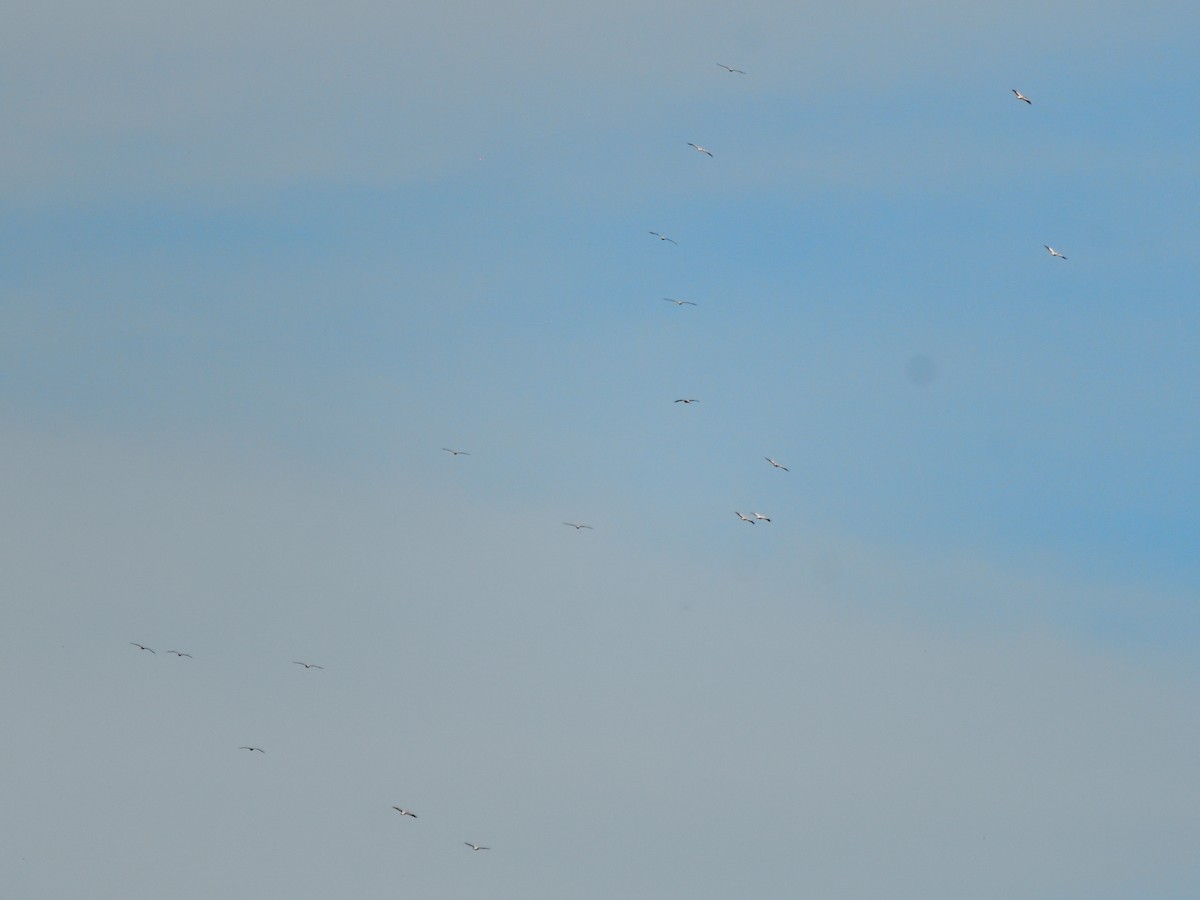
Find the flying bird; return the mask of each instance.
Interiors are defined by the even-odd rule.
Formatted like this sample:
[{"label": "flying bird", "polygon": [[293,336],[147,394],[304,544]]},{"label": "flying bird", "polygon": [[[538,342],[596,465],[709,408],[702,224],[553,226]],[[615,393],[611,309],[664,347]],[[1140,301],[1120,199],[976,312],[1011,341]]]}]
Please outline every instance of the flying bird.
[{"label": "flying bird", "polygon": [[153,654],[157,654],[153,649],[139,643],[133,642],[128,642],[132,645],[139,648],[141,650],[150,652]]},{"label": "flying bird", "polygon": [[756,512],[752,512],[750,515],[757,521],[765,521],[769,523],[772,522],[770,518],[766,516]]},{"label": "flying bird", "polygon": [[265,751],[261,748],[253,746],[242,746],[237,749],[240,749],[254,752],[265,753]]},{"label": "flying bird", "polygon": [[649,233],[659,238],[660,241],[666,241],[676,245],[679,243],[675,240],[662,234],[656,232],[650,231]]},{"label": "flying bird", "polygon": [[664,297],[663,299],[673,303],[677,306],[689,305],[696,306],[697,304],[693,301],[671,298]]},{"label": "flying bird", "polygon": [[695,398],[688,398],[686,399],[682,398],[674,401],[676,403],[684,403],[685,405],[694,403],[699,401]]},{"label": "flying bird", "polygon": [[728,72],[728,73],[747,74],[745,71],[722,64],[718,62],[717,65]]},{"label": "flying bird", "polygon": [[472,455],[468,452],[444,447],[440,448],[447,452],[453,456],[464,455]]},{"label": "flying bird", "polygon": [[319,669],[323,669],[323,666],[322,666],[301,661],[293,661],[294,664],[303,665],[306,669],[310,669],[314,668]]},{"label": "flying bird", "polygon": [[584,524],[579,524],[571,522],[563,522],[562,524],[572,527],[576,530],[587,529],[594,530],[593,526],[588,525]]},{"label": "flying bird", "polygon": [[746,522],[750,524],[755,524],[755,519],[745,516],[736,510],[735,513],[741,521]]},{"label": "flying bird", "polygon": [[175,656],[180,657],[195,658],[189,653],[183,652],[175,650],[168,650],[167,653],[177,655]]},{"label": "flying bird", "polygon": [[406,809],[402,808],[398,806],[392,806],[392,809],[396,810],[403,816],[408,816],[413,818],[417,818],[416,814]]},{"label": "flying bird", "polygon": [[780,464],[771,457],[765,457],[766,461],[768,461],[772,466],[776,468],[781,469],[786,472],[790,470],[788,468]]},{"label": "flying bird", "polygon": [[492,848],[484,846],[476,845],[472,843],[468,842],[464,842],[465,845],[470,847],[473,851],[488,850]]},{"label": "flying bird", "polygon": [[1012,92],[1017,100],[1026,102],[1026,103],[1031,105],[1032,101],[1016,89],[1012,89]]},{"label": "flying bird", "polygon": [[696,151],[713,157],[713,153],[706,148],[696,144],[689,142],[687,142],[689,146],[696,150]]},{"label": "flying bird", "polygon": [[1064,260],[1068,259],[1064,255],[1060,253],[1053,248],[1048,245],[1043,245],[1048,252],[1052,257],[1056,257]]}]

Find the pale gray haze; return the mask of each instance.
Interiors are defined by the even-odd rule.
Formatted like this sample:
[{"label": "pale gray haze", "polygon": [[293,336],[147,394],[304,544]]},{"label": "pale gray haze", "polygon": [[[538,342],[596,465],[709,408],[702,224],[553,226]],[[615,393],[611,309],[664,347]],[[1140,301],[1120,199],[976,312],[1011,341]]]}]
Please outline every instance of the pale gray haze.
[{"label": "pale gray haze", "polygon": [[329,898],[487,900],[1115,900],[1200,897],[1200,421],[1198,8],[1194,2],[632,3],[63,3],[11,4],[0,30],[0,460],[1,894],[16,900]]}]

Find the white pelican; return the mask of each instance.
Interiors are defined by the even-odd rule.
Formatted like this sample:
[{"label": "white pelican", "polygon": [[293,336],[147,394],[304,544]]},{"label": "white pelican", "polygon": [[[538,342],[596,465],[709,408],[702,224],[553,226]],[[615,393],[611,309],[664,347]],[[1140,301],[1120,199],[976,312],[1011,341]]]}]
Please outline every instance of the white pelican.
[{"label": "white pelican", "polygon": [[697,304],[693,301],[671,298],[664,297],[663,299],[667,301],[671,302],[677,306],[689,305],[696,306]]},{"label": "white pelican", "polygon": [[790,470],[788,468],[780,464],[771,457],[765,457],[766,461],[768,461],[772,466],[776,468],[781,469],[786,472]]},{"label": "white pelican", "polygon": [[406,809],[402,808],[398,806],[394,806],[391,808],[397,811],[403,816],[408,816],[413,818],[417,818],[416,814]]},{"label": "white pelican", "polygon": [[706,148],[690,142],[687,142],[689,146],[696,150],[698,152],[706,154],[713,158],[713,153]]},{"label": "white pelican", "polygon": [[676,403],[682,403],[688,405],[698,401],[697,398],[683,398],[673,401]]},{"label": "white pelican", "polygon": [[660,241],[666,241],[676,245],[679,243],[675,240],[662,234],[656,232],[650,231],[649,233],[659,238]]},{"label": "white pelican", "polygon": [[265,753],[264,749],[254,746],[242,746],[237,749],[247,750],[253,752]]},{"label": "white pelican", "polygon": [[572,527],[577,531],[583,529],[594,530],[593,526],[588,525],[584,524],[579,524],[571,522],[563,522],[562,524]]},{"label": "white pelican", "polygon": [[302,665],[307,669],[317,668],[315,669],[323,669],[323,666],[312,664],[302,661],[293,661],[293,665],[294,664]]},{"label": "white pelican", "polygon": [[464,455],[470,455],[469,452],[443,447],[443,450],[449,453],[453,456]]},{"label": "white pelican", "polygon": [[769,523],[772,522],[770,518],[766,516],[756,512],[752,512],[750,515],[757,521],[765,521]]},{"label": "white pelican", "polygon": [[728,72],[728,73],[747,74],[745,71],[722,64],[718,62],[717,65]]},{"label": "white pelican", "polygon": [[464,844],[470,847],[474,851],[487,850],[492,849],[489,847],[477,845],[469,842],[464,842]]},{"label": "white pelican", "polygon": [[1064,255],[1060,253],[1053,248],[1048,245],[1043,245],[1048,252],[1052,257],[1056,257],[1064,260],[1068,259]]},{"label": "white pelican", "polygon": [[1015,96],[1017,100],[1026,102],[1026,103],[1031,105],[1031,100],[1015,89],[1012,89],[1012,92]]},{"label": "white pelican", "polygon": [[177,655],[175,656],[180,657],[195,658],[189,653],[183,652],[175,650],[168,650],[167,653]]},{"label": "white pelican", "polygon": [[128,642],[132,645],[139,648],[141,650],[150,652],[153,654],[157,653],[153,649],[135,642]]},{"label": "white pelican", "polygon": [[736,510],[735,513],[741,521],[746,522],[750,524],[755,524],[755,519],[745,516]]}]

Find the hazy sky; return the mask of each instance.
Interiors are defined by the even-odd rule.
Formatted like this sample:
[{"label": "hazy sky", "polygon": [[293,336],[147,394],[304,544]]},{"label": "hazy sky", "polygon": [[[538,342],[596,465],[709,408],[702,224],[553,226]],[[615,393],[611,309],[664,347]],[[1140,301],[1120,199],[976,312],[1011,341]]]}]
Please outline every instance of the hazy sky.
[{"label": "hazy sky", "polygon": [[1,695],[0,884],[22,900],[251,897],[577,900],[1190,898],[1200,893],[1200,421],[1198,6],[1112,2],[609,3],[578,10],[554,3],[62,3],[12,10],[0,32],[0,178]]}]

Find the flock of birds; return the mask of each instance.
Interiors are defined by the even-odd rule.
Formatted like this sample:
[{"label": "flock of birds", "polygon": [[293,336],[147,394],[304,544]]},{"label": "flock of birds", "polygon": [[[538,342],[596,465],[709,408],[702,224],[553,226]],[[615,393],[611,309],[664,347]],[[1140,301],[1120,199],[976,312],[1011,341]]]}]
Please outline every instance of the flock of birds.
[{"label": "flock of birds", "polygon": [[[743,523],[771,522],[770,518],[755,511],[747,515],[735,510],[735,514]],[[690,300],[671,297],[662,298],[678,307],[697,306],[696,302]],[[715,159],[714,154],[706,147],[690,141],[685,144],[699,153]],[[678,245],[678,241],[668,235],[655,231],[647,232],[662,242]],[[729,74],[747,75],[744,70],[721,63],[715,64]],[[1052,258],[1067,260],[1066,256],[1051,246],[1043,244],[1044,248]],[[1017,101],[1032,105],[1032,100],[1017,89],[1012,89],[1012,93]],[[676,399],[675,403],[687,406],[698,402],[698,398],[688,397]],[[441,449],[453,456],[471,455],[466,451],[446,447]],[[584,529],[592,529],[593,526],[571,522],[563,522],[564,525],[571,527],[578,531]],[[765,457],[766,461],[772,466],[785,472],[790,470],[771,457]]]},{"label": "flock of birds", "polygon": [[[255,745],[240,745],[237,749],[251,753],[266,754],[266,750],[262,747]],[[324,666],[302,660],[292,660],[293,664],[301,666],[308,670],[316,669],[323,670]],[[140,642],[130,641],[129,644],[142,651],[157,655],[157,651],[153,648]],[[416,819],[417,815],[412,811],[403,807],[393,805],[391,808],[397,811],[401,816]],[[172,649],[165,652],[181,658],[194,659],[194,656],[190,653]],[[473,851],[491,850],[489,846],[480,845],[467,841],[462,842]],[[582,525],[575,525],[576,528],[589,528],[592,526]]]},{"label": "flock of birds", "polygon": [[[734,510],[738,520],[746,524],[771,523],[772,519],[768,515],[758,512],[744,513]],[[592,525],[573,521],[562,521],[563,525],[577,531],[594,530]],[[670,297],[662,298],[678,307],[698,306],[694,301]],[[713,153],[707,147],[688,141],[688,146],[700,154],[715,158]],[[292,664],[301,666],[307,670],[323,670],[323,666],[303,660],[292,660]],[[418,818],[417,814],[408,808],[396,805],[391,807],[402,817]],[[237,750],[266,755],[266,750],[257,745],[240,745]],[[788,473],[789,468],[770,456],[765,456],[765,461],[775,469]],[[678,246],[678,241],[660,232],[650,231],[651,235],[663,242]],[[467,451],[450,447],[441,447],[443,451],[454,457],[472,455]],[[720,63],[716,64],[728,74],[747,75],[744,70]],[[1066,260],[1066,256],[1049,245],[1042,245],[1051,257]],[[475,852],[490,850],[489,847],[464,840],[463,844]],[[191,653],[173,649],[164,652],[179,658],[194,659]],[[141,643],[132,641],[128,642],[140,651],[157,654],[153,648]],[[687,406],[699,402],[697,397],[676,398],[675,403]],[[1017,101],[1032,105],[1032,101],[1018,90],[1011,89]]]}]

